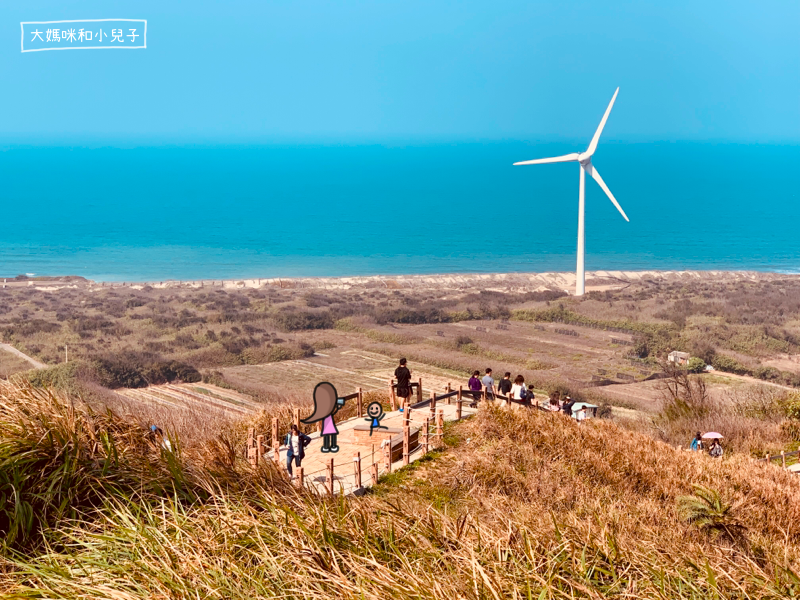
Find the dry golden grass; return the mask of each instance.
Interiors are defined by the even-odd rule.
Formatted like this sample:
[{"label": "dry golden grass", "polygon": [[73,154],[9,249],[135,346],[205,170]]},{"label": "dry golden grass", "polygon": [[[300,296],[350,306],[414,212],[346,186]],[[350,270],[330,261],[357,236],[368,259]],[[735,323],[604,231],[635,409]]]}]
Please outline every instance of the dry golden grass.
[{"label": "dry golden grass", "polygon": [[[388,479],[366,497],[326,499],[295,488],[268,462],[255,472],[225,451],[225,437],[202,444],[179,443],[177,453],[161,453],[145,440],[146,430],[112,415],[94,416],[44,391],[9,387],[3,395],[1,470],[22,475],[18,498],[39,503],[34,514],[49,514],[65,497],[48,493],[55,483],[72,492],[67,502],[82,501],[70,518],[45,519],[40,527],[1,553],[0,593],[16,598],[359,598],[697,598],[787,598],[800,593],[797,571],[800,554],[800,483],[789,474],[741,456],[717,460],[680,451],[607,422],[576,423],[558,415],[489,409],[447,430],[448,450]],[[742,541],[725,541],[681,520],[677,498],[693,492],[692,484],[702,484],[734,506],[725,518],[745,532]],[[7,478],[2,490],[9,500]]]}]

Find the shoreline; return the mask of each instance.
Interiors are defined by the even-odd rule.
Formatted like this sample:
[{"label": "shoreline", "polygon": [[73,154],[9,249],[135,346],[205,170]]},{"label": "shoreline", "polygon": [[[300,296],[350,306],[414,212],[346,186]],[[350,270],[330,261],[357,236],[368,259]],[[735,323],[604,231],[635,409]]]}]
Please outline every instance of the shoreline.
[{"label": "shoreline", "polygon": [[[470,289],[501,292],[564,291],[573,295],[576,277],[574,272],[420,274],[329,277],[263,278],[176,280],[130,282],[96,282],[79,276],[16,278],[6,278],[2,283],[3,288],[31,288],[42,291],[54,291],[67,288],[81,288],[93,290],[111,288],[146,289],[201,289],[205,288],[226,289],[304,289],[337,290],[363,289],[422,290],[430,289],[463,291]],[[677,281],[760,281],[800,277],[800,274],[756,271],[691,270],[675,271],[642,270],[638,271],[619,271],[599,270],[586,272],[586,291],[600,291],[625,287],[634,283],[648,282],[657,283]]]}]

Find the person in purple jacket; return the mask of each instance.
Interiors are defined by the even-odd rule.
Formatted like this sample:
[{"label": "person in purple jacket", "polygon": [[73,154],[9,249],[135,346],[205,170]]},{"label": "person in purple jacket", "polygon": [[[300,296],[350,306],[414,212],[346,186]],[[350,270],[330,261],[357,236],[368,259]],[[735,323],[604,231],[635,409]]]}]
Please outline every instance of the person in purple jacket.
[{"label": "person in purple jacket", "polygon": [[479,378],[480,372],[477,370],[475,370],[472,375],[468,382],[468,387],[470,391],[472,391],[473,398],[477,401],[481,399],[482,385],[481,381]]},{"label": "person in purple jacket", "polygon": [[338,432],[333,416],[344,404],[344,399],[338,397],[335,387],[330,382],[321,382],[315,387],[313,396],[314,400],[315,409],[313,414],[302,421],[303,423],[310,424],[322,420],[322,428],[323,446],[320,450],[325,453],[330,452],[338,452],[337,438]]}]

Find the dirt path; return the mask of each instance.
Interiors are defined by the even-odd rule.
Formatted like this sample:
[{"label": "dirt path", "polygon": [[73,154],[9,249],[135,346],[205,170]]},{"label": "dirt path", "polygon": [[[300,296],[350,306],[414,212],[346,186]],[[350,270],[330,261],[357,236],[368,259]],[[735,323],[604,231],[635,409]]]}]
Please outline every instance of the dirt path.
[{"label": "dirt path", "polygon": [[4,343],[0,343],[0,349],[8,352],[17,356],[30,363],[34,368],[39,369],[44,369],[48,368],[48,366],[23,353],[9,344]]},{"label": "dirt path", "polygon": [[743,375],[734,374],[722,371],[715,371],[710,374],[720,377],[735,379],[750,383],[771,386],[790,391],[796,391],[797,388],[763,380],[754,377]]}]

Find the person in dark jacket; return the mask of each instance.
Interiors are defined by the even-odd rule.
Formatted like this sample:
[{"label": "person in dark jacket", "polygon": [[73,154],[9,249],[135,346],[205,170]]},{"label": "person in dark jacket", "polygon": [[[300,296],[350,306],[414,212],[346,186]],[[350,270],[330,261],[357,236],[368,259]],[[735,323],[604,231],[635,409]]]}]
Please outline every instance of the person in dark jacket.
[{"label": "person in dark jacket", "polygon": [[568,396],[567,396],[564,404],[562,408],[563,413],[567,416],[572,416],[572,408],[575,403],[575,401]]},{"label": "person in dark jacket", "polygon": [[512,387],[511,374],[510,372],[506,372],[503,378],[499,381],[498,386],[499,393],[503,395],[508,396],[510,392]]},{"label": "person in dark jacket", "polygon": [[394,373],[397,383],[396,395],[400,404],[399,411],[404,412],[405,407],[408,405],[411,394],[411,372],[408,368],[406,358],[401,358],[398,367]]},{"label": "person in dark jacket", "polygon": [[305,447],[311,443],[311,438],[298,430],[297,426],[293,424],[290,431],[285,437],[284,445],[287,449],[287,470],[290,476],[293,476],[292,461],[294,460],[297,467],[300,467],[305,454]]}]

